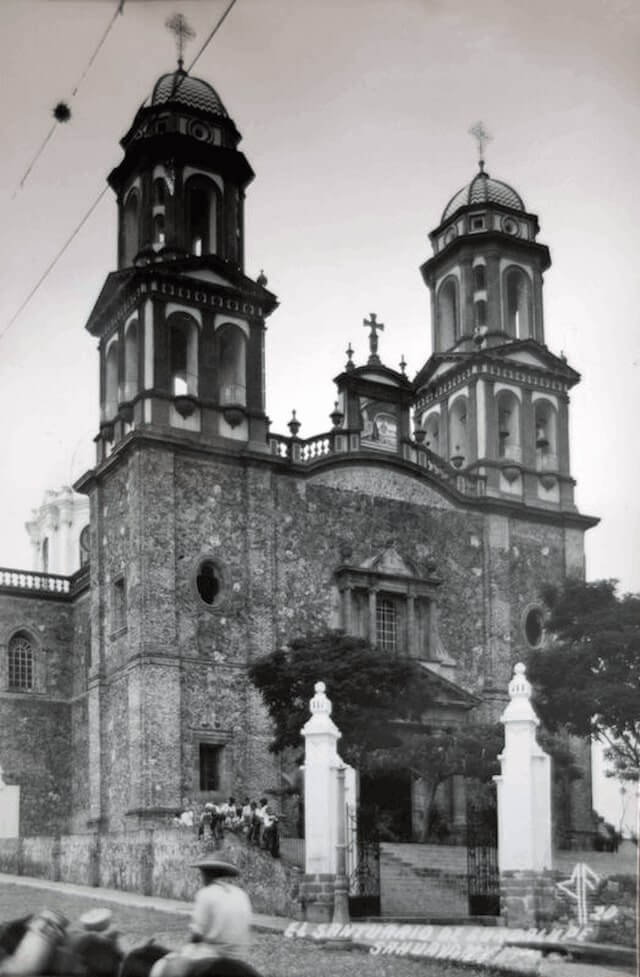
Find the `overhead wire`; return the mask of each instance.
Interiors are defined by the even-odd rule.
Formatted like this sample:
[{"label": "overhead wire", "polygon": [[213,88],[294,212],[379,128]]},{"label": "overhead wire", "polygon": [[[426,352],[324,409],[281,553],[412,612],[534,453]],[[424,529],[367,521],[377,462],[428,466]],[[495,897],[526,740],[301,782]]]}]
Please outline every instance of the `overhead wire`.
[{"label": "overhead wire", "polygon": [[[118,5],[114,13],[83,70],[77,82],[72,91],[72,99],[76,96],[78,91],[106,40],[113,27],[118,16],[122,14],[126,0],[118,0]],[[24,186],[36,163],[54,134],[61,121],[56,118],[45,138],[39,147],[20,180],[12,196],[12,200]]]},{"label": "overhead wire", "polygon": [[[0,333],[0,342],[44,282],[64,253],[93,213],[109,188],[106,184],[105,186],[91,205],[81,220],[67,239],[9,321],[5,328]],[[188,71],[192,69],[224,22],[237,0],[231,0],[228,5],[189,66]],[[125,0],[121,0],[117,13],[121,13]],[[179,79],[181,84],[186,75]],[[173,93],[179,89],[179,83]]]}]

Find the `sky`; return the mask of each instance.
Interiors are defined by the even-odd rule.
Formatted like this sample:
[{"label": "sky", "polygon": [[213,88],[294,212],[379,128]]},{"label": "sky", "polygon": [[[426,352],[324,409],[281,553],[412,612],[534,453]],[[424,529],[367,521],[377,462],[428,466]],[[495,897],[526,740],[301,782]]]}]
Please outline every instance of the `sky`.
[{"label": "sky", "polygon": [[[293,407],[302,423],[301,438],[328,430],[335,389],[331,379],[342,371],[349,341],[360,364],[369,353],[363,318],[373,311],[385,325],[378,352],[395,369],[404,354],[412,377],[431,353],[429,297],[417,268],[431,253],[428,237],[450,197],[475,175],[477,151],[468,129],[481,118],[493,136],[485,152],[489,174],[512,184],[541,223],[540,241],[550,246],[553,263],[544,287],[546,343],[583,375],[571,401],[572,466],[579,509],[603,521],[587,534],[587,576],[619,578],[621,591],[640,591],[640,533],[638,423],[640,412],[637,236],[640,225],[640,8],[633,0],[374,0],[239,0],[192,72],[213,84],[243,136],[242,147],[257,174],[246,201],[246,271],[255,277],[262,267],[281,305],[269,321],[267,337],[267,409],[274,431],[284,433]],[[106,276],[116,264],[116,206],[109,190],[15,323],[11,318],[103,188],[107,173],[121,160],[119,141],[159,75],[175,67],[175,46],[164,20],[179,9],[198,33],[184,56],[188,65],[227,5],[227,0],[128,0],[74,97],[72,93],[118,4],[112,0],[3,0],[0,54],[4,79],[0,99],[3,150],[0,156],[0,567],[31,566],[25,523],[47,489],[71,482],[92,465],[98,412],[98,354],[84,325]],[[72,119],[58,127],[22,187],[20,181],[52,124],[52,108],[60,99],[70,103]]]}]

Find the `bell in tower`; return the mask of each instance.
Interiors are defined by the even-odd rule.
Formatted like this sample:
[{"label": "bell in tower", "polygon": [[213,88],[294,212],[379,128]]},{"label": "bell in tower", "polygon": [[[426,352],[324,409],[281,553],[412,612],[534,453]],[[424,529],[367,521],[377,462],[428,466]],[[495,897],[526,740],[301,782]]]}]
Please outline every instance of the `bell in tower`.
[{"label": "bell in tower", "polygon": [[563,357],[554,356],[545,345],[542,289],[543,277],[551,263],[548,247],[537,240],[539,225],[537,216],[527,210],[519,193],[506,182],[492,178],[485,169],[484,149],[489,136],[480,122],[471,131],[479,143],[479,167],[471,182],[456,192],[446,205],[439,225],[429,236],[434,254],[420,268],[431,297],[433,354],[416,378],[416,416],[427,447],[458,470],[483,476],[487,494],[544,508],[573,509],[573,482],[569,468],[568,391],[580,378]]},{"label": "bell in tower", "polygon": [[178,69],[161,76],[121,142],[125,158],[107,177],[118,204],[118,271],[109,275],[86,326],[99,340],[101,375],[101,419],[96,451],[100,464],[126,436],[151,428],[213,444],[249,443],[259,450],[266,450],[267,419],[265,414],[263,365],[265,320],[278,304],[262,275],[255,282],[244,274],[244,191],[255,175],[239,146],[241,136],[217,93],[209,83],[188,74],[183,67],[182,46],[192,33],[180,14],[167,22],[179,40]]}]

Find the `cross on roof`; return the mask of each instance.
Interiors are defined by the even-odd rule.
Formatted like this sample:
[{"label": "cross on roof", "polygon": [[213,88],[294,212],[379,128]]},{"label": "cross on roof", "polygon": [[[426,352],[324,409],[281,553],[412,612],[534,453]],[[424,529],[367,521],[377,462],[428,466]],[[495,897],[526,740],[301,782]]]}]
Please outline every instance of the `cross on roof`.
[{"label": "cross on roof", "polygon": [[377,330],[384,331],[384,324],[377,321],[377,314],[371,312],[369,320],[363,318],[363,326],[371,329],[369,336],[370,350],[369,363],[381,363],[377,354],[378,346],[378,339]]},{"label": "cross on roof", "polygon": [[183,66],[183,56],[185,43],[196,36],[195,32],[188,23],[184,15],[180,13],[174,14],[165,21],[165,26],[175,35],[178,54],[178,65],[181,70]]},{"label": "cross on roof", "polygon": [[484,150],[488,142],[493,138],[490,133],[486,129],[482,121],[478,121],[470,128],[469,133],[477,140],[479,159],[481,163],[484,163]]}]

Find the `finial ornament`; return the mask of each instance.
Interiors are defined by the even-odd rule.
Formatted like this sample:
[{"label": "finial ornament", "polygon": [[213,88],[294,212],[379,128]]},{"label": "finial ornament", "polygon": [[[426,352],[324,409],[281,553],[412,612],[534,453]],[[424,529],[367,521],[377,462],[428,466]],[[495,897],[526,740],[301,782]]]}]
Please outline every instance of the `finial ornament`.
[{"label": "finial ornament", "polygon": [[378,339],[377,330],[384,331],[384,324],[378,322],[376,313],[370,313],[370,319],[363,319],[363,326],[370,329],[369,339],[370,347],[370,355],[368,361],[369,364],[380,364],[380,359],[377,353],[378,347]]},{"label": "finial ornament", "polygon": [[309,704],[310,711],[312,715],[323,714],[330,716],[332,711],[332,704],[326,695],[326,686],[324,682],[320,681],[315,683],[314,688],[315,693]]},{"label": "finial ornament", "polygon": [[346,370],[349,371],[353,370],[355,368],[353,360],[354,351],[350,342],[349,342],[347,350],[345,351],[348,358],[346,366]]},{"label": "finial ornament", "polygon": [[165,21],[165,26],[175,35],[178,55],[178,66],[181,71],[184,63],[183,56],[185,43],[195,37],[196,33],[191,27],[182,13],[175,13]]},{"label": "finial ornament", "polygon": [[469,133],[476,139],[478,146],[478,151],[480,170],[484,172],[484,151],[487,143],[492,140],[492,137],[485,127],[482,121],[478,121],[470,128]]},{"label": "finial ornament", "polygon": [[530,699],[532,689],[531,685],[526,676],[526,666],[522,663],[517,663],[514,667],[514,675],[508,687],[509,695],[511,699],[521,698]]},{"label": "finial ornament", "polygon": [[401,360],[399,364],[400,370],[402,374],[402,375],[406,375],[406,369],[407,363],[405,359],[404,354],[401,355]]}]

